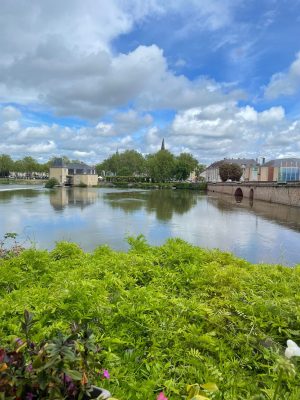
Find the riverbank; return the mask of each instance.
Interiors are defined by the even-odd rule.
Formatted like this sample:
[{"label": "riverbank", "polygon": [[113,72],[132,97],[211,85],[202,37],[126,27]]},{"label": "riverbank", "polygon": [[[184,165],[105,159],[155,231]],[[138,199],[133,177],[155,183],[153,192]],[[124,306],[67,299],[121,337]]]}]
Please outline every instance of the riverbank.
[{"label": "riverbank", "polygon": [[48,181],[45,179],[14,179],[0,178],[0,184],[7,185],[43,185]]},{"label": "riverbank", "polygon": [[[294,268],[266,265],[253,265],[228,253],[205,250],[176,239],[168,240],[162,247],[150,246],[141,238],[129,239],[131,247],[128,252],[117,252],[106,246],[99,247],[92,253],[85,253],[77,245],[70,243],[58,243],[54,251],[26,250],[17,257],[0,261],[0,336],[2,341],[20,335],[19,321],[25,308],[34,312],[37,322],[33,330],[33,339],[48,337],[60,330],[67,332],[71,321],[89,320],[102,349],[103,361],[110,373],[110,379],[103,383],[118,399],[155,399],[162,389],[169,399],[176,400],[184,398],[187,384],[214,382],[220,390],[212,398],[234,400],[255,398],[266,399],[274,394],[277,378],[276,365],[282,361],[287,338],[298,342],[300,266]],[[284,377],[284,387],[290,400],[299,400],[299,382],[294,376]]]},{"label": "riverbank", "polygon": [[193,190],[197,190],[206,191],[207,187],[206,182],[199,182],[195,183],[191,182],[162,182],[158,183],[142,182],[127,182],[123,181],[117,182],[104,182],[100,183],[97,187],[108,187],[125,188],[148,189],[178,189]]}]

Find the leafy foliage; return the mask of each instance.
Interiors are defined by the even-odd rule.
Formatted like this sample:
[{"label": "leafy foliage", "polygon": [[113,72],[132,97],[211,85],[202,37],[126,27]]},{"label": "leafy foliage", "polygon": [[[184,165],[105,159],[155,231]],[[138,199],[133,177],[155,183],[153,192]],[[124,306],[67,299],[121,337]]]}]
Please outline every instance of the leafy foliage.
[{"label": "leafy foliage", "polygon": [[[101,361],[110,372],[110,379],[101,384],[117,397],[126,400],[154,400],[162,391],[169,400],[185,399],[189,383],[188,396],[218,400],[272,399],[278,386],[278,366],[282,365],[282,356],[286,340],[291,339],[299,343],[300,333],[299,289],[300,279],[300,266],[289,268],[278,265],[253,265],[230,254],[216,250],[210,251],[192,246],[179,239],[168,240],[162,247],[153,247],[147,244],[143,237],[129,239],[131,248],[128,253],[116,252],[105,246],[98,247],[92,254],[85,253],[75,244],[61,243],[51,252],[30,249],[22,252],[19,256],[0,261],[0,341],[12,340],[20,336],[19,320],[25,308],[35,313],[36,322],[32,328],[32,342],[55,336],[60,330],[66,336],[72,321],[87,320],[95,335],[95,340],[102,344]],[[296,374],[282,374],[282,399],[296,400],[300,399],[300,384]],[[297,362],[292,359],[293,369],[298,370]]]},{"label": "leafy foliage", "polygon": [[146,169],[147,173],[151,178],[155,182],[163,182],[170,181],[174,177],[175,173],[175,159],[174,155],[170,152],[166,150],[161,150],[154,154],[147,156],[146,163]]},{"label": "leafy foliage", "polygon": [[187,153],[182,153],[176,158],[175,173],[175,178],[179,180],[186,180],[189,176],[192,171],[196,170],[197,166],[198,166],[198,162],[191,154]]},{"label": "leafy foliage", "polygon": [[55,178],[51,178],[46,182],[45,187],[46,188],[52,188],[59,184],[58,180]]},{"label": "leafy foliage", "polygon": [[144,158],[141,154],[134,150],[128,150],[122,153],[116,153],[96,166],[96,168],[98,175],[102,175],[103,171],[110,172],[108,173],[113,173],[119,176],[131,176],[135,174],[140,174],[144,172],[144,168],[145,162]]},{"label": "leafy foliage", "polygon": [[227,181],[229,179],[233,181],[239,181],[243,173],[243,171],[239,164],[233,163],[225,163],[225,162],[220,165],[219,169],[219,173],[220,177],[223,182]]},{"label": "leafy foliage", "polygon": [[[112,181],[110,179],[121,178],[116,182],[120,181],[124,182],[126,181],[135,182],[148,181],[150,177],[153,182],[167,182],[175,179],[180,180],[186,180],[192,171],[196,171],[198,176],[204,167],[198,164],[198,162],[191,154],[183,153],[176,157],[172,153],[164,149],[162,149],[156,153],[148,155],[144,158],[143,155],[133,150],[128,150],[122,153],[117,152],[96,166],[97,174],[102,175],[104,171],[108,176],[108,181]],[[114,173],[115,177],[110,178],[109,175]]]},{"label": "leafy foliage", "polygon": [[[33,314],[25,310],[24,315],[24,320],[21,325],[25,340],[18,338],[14,341],[13,348],[0,348],[0,395],[6,399],[63,399],[76,400],[84,398],[90,398],[95,389],[88,378],[95,379],[97,370],[101,372],[101,355],[100,348],[96,346],[93,335],[87,324],[79,325],[73,323],[71,335],[64,335],[60,333],[50,340],[43,340],[39,343],[34,343],[30,338],[30,332],[34,324]],[[109,377],[108,370],[105,375]]]}]

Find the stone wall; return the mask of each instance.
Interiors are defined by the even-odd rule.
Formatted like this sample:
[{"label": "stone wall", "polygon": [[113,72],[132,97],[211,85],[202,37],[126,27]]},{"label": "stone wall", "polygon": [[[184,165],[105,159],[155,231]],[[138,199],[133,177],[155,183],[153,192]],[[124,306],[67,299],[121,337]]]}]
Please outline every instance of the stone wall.
[{"label": "stone wall", "polygon": [[274,203],[300,207],[300,185],[294,184],[287,184],[283,185],[272,183],[271,184],[265,183],[266,184],[259,183],[239,183],[241,184],[233,183],[217,183],[213,184],[209,183],[207,188],[209,192],[213,192],[226,194],[234,196],[239,188],[242,192],[243,196],[247,198],[251,198],[253,194],[253,201],[255,199],[269,202]]},{"label": "stone wall", "polygon": [[58,179],[56,180],[61,184],[65,184],[67,177],[68,169],[63,167],[64,168],[56,167],[51,167],[49,172],[49,176],[50,180],[52,178]]}]

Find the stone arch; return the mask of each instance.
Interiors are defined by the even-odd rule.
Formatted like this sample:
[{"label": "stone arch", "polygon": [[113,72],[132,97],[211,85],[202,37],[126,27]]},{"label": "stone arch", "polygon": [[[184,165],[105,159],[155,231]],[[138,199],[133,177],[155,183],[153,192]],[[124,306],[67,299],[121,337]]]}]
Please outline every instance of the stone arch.
[{"label": "stone arch", "polygon": [[243,192],[241,188],[237,188],[235,191],[234,195],[235,197],[236,202],[240,203],[241,201],[242,203],[243,196]]}]

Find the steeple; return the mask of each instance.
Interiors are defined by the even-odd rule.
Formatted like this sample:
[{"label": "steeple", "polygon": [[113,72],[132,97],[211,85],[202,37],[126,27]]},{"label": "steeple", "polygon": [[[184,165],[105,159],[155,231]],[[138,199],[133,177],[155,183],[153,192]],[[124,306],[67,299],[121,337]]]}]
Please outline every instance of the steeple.
[{"label": "steeple", "polygon": [[164,138],[163,138],[161,146],[161,150],[165,150],[165,145]]}]

